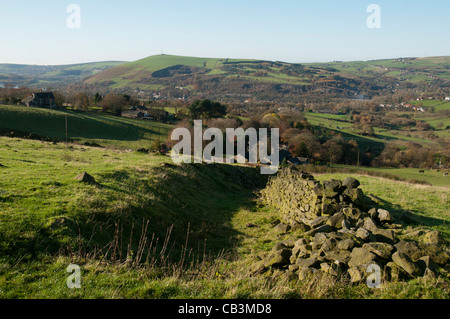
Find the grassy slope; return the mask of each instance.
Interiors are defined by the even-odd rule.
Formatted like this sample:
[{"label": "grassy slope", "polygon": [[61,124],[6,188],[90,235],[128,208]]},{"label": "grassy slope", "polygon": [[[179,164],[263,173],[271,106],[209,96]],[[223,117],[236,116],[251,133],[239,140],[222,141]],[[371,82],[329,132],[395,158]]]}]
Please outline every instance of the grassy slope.
[{"label": "grassy slope", "polygon": [[43,137],[47,137],[54,140],[65,141],[65,116],[68,115],[68,131],[69,139],[82,143],[87,142],[96,143],[103,146],[127,149],[149,148],[151,141],[157,138],[164,140],[172,126],[155,122],[131,119],[102,114],[97,115],[93,113],[68,111],[64,110],[53,110],[0,105],[0,135],[11,132],[26,133],[32,133]]},{"label": "grassy slope", "polygon": [[[351,128],[352,124],[347,115],[320,114],[306,112],[305,116],[309,123],[331,129],[342,134],[344,138],[348,140],[352,139],[357,142],[361,149],[371,149],[377,151],[381,149],[382,145],[388,141],[394,141],[399,143],[412,142],[420,143],[425,146],[438,146],[438,140],[427,137],[431,131],[405,130],[388,129],[379,127],[374,127],[375,137],[363,136],[359,135]],[[450,124],[449,119],[438,113],[434,114],[421,114],[415,118],[429,123],[433,128],[435,134],[440,137],[449,137],[450,130],[445,128]],[[409,114],[413,116],[413,113],[407,113]],[[397,112],[400,114],[403,112]]]},{"label": "grassy slope", "polygon": [[169,55],[155,55],[119,66],[120,67],[113,68],[100,73],[87,80],[88,83],[107,81],[114,81],[119,86],[129,85],[136,79],[144,77],[149,77],[155,71],[176,65],[183,65],[197,67],[201,68],[205,67],[214,70],[221,66],[224,59],[205,58],[189,57]]},{"label": "grassy slope", "polygon": [[357,168],[354,166],[335,164],[333,164],[332,167],[343,168],[353,170],[358,170],[362,172],[372,172],[379,173],[382,175],[397,177],[401,180],[408,181],[422,181],[426,183],[430,184],[434,186],[445,187],[450,188],[450,179],[446,176],[443,175],[443,171],[431,170],[425,169],[424,173],[420,173],[420,169],[414,168],[399,168],[377,167],[363,167]]},{"label": "grassy slope", "polygon": [[[450,57],[446,56],[441,57],[433,57],[417,58],[413,60],[405,61],[401,61],[397,59],[388,59],[365,61],[356,61],[325,63],[317,63],[305,64],[305,66],[326,67],[330,67],[339,70],[341,74],[351,76],[368,76],[376,74],[402,78],[412,82],[425,81],[429,80],[425,74],[433,74],[441,78],[450,79],[450,73],[446,67],[450,62]],[[405,74],[399,74],[406,70],[410,70],[413,73]]]},{"label": "grassy slope", "polygon": [[37,65],[4,64],[0,64],[0,73],[12,75],[19,74],[21,78],[12,82],[16,83],[20,86],[29,86],[42,88],[42,85],[52,85],[70,82],[81,81],[100,72],[126,63],[121,61],[107,61],[103,62],[96,62],[66,65],[43,66]]},{"label": "grassy slope", "polygon": [[[43,142],[0,137],[0,185],[0,250],[0,297],[7,298],[181,298],[359,298],[363,297],[418,298],[445,298],[449,285],[440,279],[436,281],[413,280],[408,285],[395,283],[379,290],[370,290],[364,285],[353,287],[336,281],[320,280],[314,284],[310,282],[289,282],[283,277],[249,276],[249,270],[257,254],[269,250],[278,238],[271,228],[270,222],[280,217],[275,210],[265,207],[258,208],[252,204],[254,187],[262,182],[259,170],[227,165],[188,165],[180,167],[161,167],[161,163],[170,162],[170,158],[132,152],[77,146],[70,147]],[[359,175],[363,191],[377,196],[384,207],[401,213],[406,212],[415,218],[418,225],[438,229],[449,235],[449,191],[439,187],[423,186]],[[186,268],[174,263],[166,270],[146,264],[133,268],[124,263],[129,235],[134,228],[131,249],[136,255],[143,225],[150,219],[147,239],[160,238],[157,245],[160,250],[168,227],[175,225],[168,245],[175,261],[181,255],[189,228]],[[124,241],[122,262],[99,263],[100,255],[95,258],[86,258],[84,253],[91,253],[95,247],[102,248],[114,240],[114,225],[120,223],[120,242]],[[82,290],[67,290],[65,268],[72,262],[82,265]],[[85,185],[72,178],[83,170],[96,177],[97,185]],[[82,255],[65,253],[50,258],[61,247],[71,247],[75,252],[81,247]],[[319,175],[317,179],[344,178],[346,174]],[[246,226],[249,222],[260,226],[251,228]],[[63,223],[54,222],[63,218]],[[222,249],[229,253],[221,254]]]},{"label": "grassy slope", "polygon": [[[440,281],[422,283],[418,279],[406,285],[390,284],[389,289],[373,291],[364,286],[352,287],[336,282],[320,281],[316,283],[291,283],[282,278],[249,277],[249,269],[258,254],[270,249],[277,238],[269,223],[279,217],[276,211],[266,207],[257,208],[252,204],[254,183],[262,177],[256,171],[232,166],[207,166],[160,167],[170,158],[120,150],[134,143],[130,137],[122,138],[115,130],[126,132],[149,129],[156,123],[69,112],[71,122],[96,123],[85,128],[83,138],[117,145],[119,149],[103,149],[75,145],[69,146],[36,141],[0,137],[0,206],[0,297],[9,298],[27,297],[54,298],[82,297],[87,298],[281,298],[304,297],[308,298],[411,297],[446,297]],[[411,214],[417,225],[439,229],[449,238],[449,188],[422,186],[365,176],[359,176],[364,191],[379,197],[385,207],[398,212]],[[138,250],[141,232],[148,219],[149,225],[146,238],[158,247],[154,255],[159,256],[168,226],[173,225],[169,246],[173,261],[168,269],[145,264],[135,268],[124,264],[129,237],[134,255]],[[60,129],[56,129],[55,122],[62,120],[63,112],[2,106],[4,123],[13,123],[18,117],[26,122],[15,122],[37,128],[39,132],[61,137]],[[100,256],[86,258],[86,254],[108,246],[115,238],[115,223],[120,224],[120,238],[123,242],[121,262],[115,261],[111,264],[99,263]],[[83,289],[75,291],[67,289],[65,268],[71,261],[83,266]],[[85,170],[96,178],[98,185],[79,184],[73,177]],[[184,268],[175,261],[180,258],[189,228],[187,261]],[[318,175],[318,179],[345,178],[345,174]],[[108,139],[96,139],[97,135],[109,133]],[[408,170],[398,170],[397,174],[410,175]],[[246,227],[249,222],[261,226],[254,228]],[[51,257],[63,247],[65,253]],[[253,177],[244,178],[243,171]]]},{"label": "grassy slope", "polygon": [[[215,256],[223,249],[232,250],[240,234],[229,226],[233,212],[249,205],[254,186],[261,183],[263,178],[257,169],[226,165],[218,166],[193,165],[178,167],[161,167],[160,163],[169,162],[170,158],[163,156],[144,155],[139,153],[78,146],[68,146],[45,142],[6,138],[0,138],[0,161],[2,165],[0,172],[0,279],[0,297],[33,295],[33,284],[22,289],[15,285],[31,275],[35,276],[41,272],[43,281],[50,278],[52,271],[60,266],[59,262],[48,256],[57,253],[61,247],[67,252],[82,249],[83,253],[91,253],[96,249],[107,247],[115,238],[115,224],[120,224],[120,241],[125,243],[120,251],[126,258],[127,242],[131,242],[131,251],[138,252],[142,229],[148,220],[148,238],[157,249],[156,256],[161,253],[168,229],[172,228],[167,254],[175,259],[179,258],[189,229],[189,260],[206,258],[205,254]],[[96,178],[97,184],[92,185],[79,183],[73,177],[85,170]],[[19,276],[11,266],[18,260],[29,262],[20,265],[18,269],[23,268],[25,276]],[[49,290],[43,293],[54,295],[58,291],[53,282],[47,284]],[[142,284],[130,269],[132,280],[126,285]],[[91,286],[93,295],[102,294]]]},{"label": "grassy slope", "polygon": [[[151,220],[150,230],[162,236],[169,225],[176,224],[175,237],[184,237],[188,221],[192,222],[194,237],[217,227],[222,227],[228,217],[226,212],[235,209],[237,205],[245,200],[246,192],[240,185],[233,185],[235,178],[240,179],[241,170],[254,171],[254,170],[228,166],[222,169],[211,166],[201,169],[195,166],[177,169],[162,169],[159,164],[170,161],[170,157],[145,155],[140,153],[78,146],[55,145],[51,143],[18,139],[0,138],[0,158],[1,166],[0,191],[1,231],[2,235],[1,246],[4,253],[15,254],[21,249],[35,256],[43,252],[36,243],[44,239],[50,250],[62,243],[68,243],[78,237],[78,230],[73,223],[77,223],[81,228],[83,238],[89,238],[93,232],[98,232],[95,238],[98,242],[105,244],[104,240],[110,239],[111,232],[91,229],[96,222],[99,227],[120,221],[129,228],[131,223],[142,224],[142,219]],[[85,171],[95,177],[98,184],[86,185],[78,182],[73,177]],[[54,230],[51,225],[55,219],[62,217],[67,218],[67,224],[61,229]],[[243,180],[246,188],[254,182]],[[215,247],[214,238],[210,238],[210,244]]]},{"label": "grassy slope", "polygon": [[[356,177],[361,183],[361,187],[366,194],[372,194],[379,198],[379,202],[389,210],[398,213],[405,213],[410,215],[412,219],[416,221],[417,225],[424,226],[432,226],[444,233],[446,238],[450,240],[450,230],[448,224],[450,221],[450,188],[448,187],[422,185],[399,181],[393,181],[389,179],[369,176],[360,175]],[[355,176],[355,174],[332,173],[334,174],[325,174],[316,176],[318,180],[326,180],[332,178],[343,179],[349,176]]]},{"label": "grassy slope", "polygon": [[[144,84],[141,80],[150,77],[152,72],[176,65],[183,65],[208,69],[210,75],[220,75],[227,77],[245,79],[251,81],[270,83],[281,83],[299,85],[309,85],[311,81],[301,75],[288,75],[281,72],[281,68],[290,64],[281,62],[278,66],[264,69],[265,76],[261,76],[261,70],[253,68],[254,64],[271,63],[266,61],[191,57],[168,55],[155,55],[101,72],[87,80],[88,83],[98,83],[112,81],[109,85],[114,88],[133,87],[150,88],[155,89],[155,85]],[[446,68],[450,61],[450,57],[430,57],[417,59],[407,64],[393,59],[369,61],[359,61],[324,63],[312,63],[302,64],[306,67],[319,73],[315,76],[340,75],[346,77],[370,77],[382,75],[413,82],[428,81],[427,74],[450,80],[450,74]],[[234,62],[240,70],[249,74],[232,73],[228,74],[223,68],[225,62]],[[409,74],[402,74],[406,69]],[[333,72],[328,71],[333,69]]]},{"label": "grassy slope", "polygon": [[[238,63],[243,71],[250,71],[254,73],[254,69],[246,67],[247,63],[253,64],[259,60],[231,59],[209,58],[192,57],[169,55],[156,55],[122,65],[116,68],[110,69],[92,77],[86,82],[90,83],[106,81],[114,81],[113,87],[122,87],[131,85],[142,78],[150,77],[153,72],[175,65],[183,65],[209,69],[209,75],[222,75],[226,76],[237,77],[237,75],[230,75],[222,69],[224,62],[234,63]],[[241,75],[239,77],[243,79],[255,80],[263,82],[278,83],[308,84],[302,80],[296,77],[290,76],[280,73],[278,69],[274,68],[269,72],[267,77],[256,77],[252,75],[245,76]]]}]

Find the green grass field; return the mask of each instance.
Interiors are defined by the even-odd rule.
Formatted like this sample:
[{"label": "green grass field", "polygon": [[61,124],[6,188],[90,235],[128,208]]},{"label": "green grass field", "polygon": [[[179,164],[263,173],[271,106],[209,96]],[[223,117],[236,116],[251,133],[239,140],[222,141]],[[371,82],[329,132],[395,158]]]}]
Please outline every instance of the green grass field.
[{"label": "green grass field", "polygon": [[[0,137],[0,219],[0,298],[359,298],[448,298],[448,282],[444,279],[415,279],[405,283],[388,283],[381,289],[370,289],[365,285],[348,285],[339,281],[320,279],[305,282],[289,281],[284,277],[250,276],[250,270],[257,255],[271,249],[275,241],[279,240],[270,223],[280,217],[277,210],[255,205],[256,191],[264,185],[265,178],[254,168],[231,165],[172,165],[169,157],[118,150]],[[382,206],[396,212],[407,213],[414,218],[416,226],[440,230],[448,239],[449,235],[450,208],[448,188],[414,184],[377,177],[353,174],[332,173],[315,175],[318,180],[354,176],[360,180],[363,191],[378,198]],[[82,269],[82,289],[69,290],[66,285],[67,274],[66,269],[70,263],[79,264]],[[96,184],[83,184],[73,178],[84,170],[96,178]],[[250,222],[260,227],[246,227]]]},{"label": "green grass field", "polygon": [[430,99],[432,100],[428,100],[416,101],[416,100],[408,102],[416,106],[421,106],[425,108],[426,109],[433,107],[435,112],[442,111],[450,109],[450,102],[448,101],[436,100]]},{"label": "green grass field", "polygon": [[353,170],[359,170],[362,172],[372,172],[379,173],[382,177],[385,173],[387,177],[389,175],[397,177],[401,180],[408,181],[421,181],[430,184],[434,186],[441,186],[450,188],[450,177],[442,175],[446,170],[436,170],[438,169],[430,170],[428,169],[424,170],[424,173],[420,173],[420,169],[412,168],[395,168],[373,167],[363,167],[357,168],[353,166],[346,165],[342,165],[334,164],[333,167],[348,169]]},{"label": "green grass field", "polygon": [[14,106],[0,105],[0,134],[7,134],[15,131],[17,136],[24,135],[31,133],[40,137],[60,141],[65,141],[65,120],[66,114],[68,119],[68,138],[72,141],[83,143],[87,142],[94,143],[107,147],[111,147],[123,149],[130,149],[149,148],[152,141],[158,139],[165,140],[169,131],[172,127],[171,125],[148,121],[126,118],[103,114],[99,113],[70,111],[66,110],[53,110],[33,108],[28,108],[20,106]]},{"label": "green grass field", "polygon": [[[282,276],[250,275],[258,255],[268,251],[279,238],[270,224],[279,218],[278,210],[256,204],[257,191],[264,186],[266,179],[257,168],[237,165],[173,165],[169,156],[138,153],[136,148],[145,147],[155,138],[165,138],[171,126],[148,121],[134,120],[96,113],[50,110],[1,105],[0,110],[0,127],[4,132],[30,133],[55,140],[65,140],[64,121],[68,115],[69,138],[76,143],[58,143],[13,137],[0,137],[0,298],[307,298],[448,298],[448,278],[415,279],[405,283],[388,283],[381,289],[371,290],[365,285],[351,285],[335,280],[290,281]],[[448,178],[429,170],[420,175],[416,169],[372,169],[378,173],[389,174],[407,180],[411,179],[424,180],[433,186],[423,185],[366,175],[364,171],[316,174],[318,180],[354,176],[360,180],[363,191],[377,198],[381,206],[400,214],[408,214],[416,227],[438,230],[450,240],[450,196]],[[66,287],[67,267],[72,262],[82,267],[82,289],[71,290]],[[346,117],[321,115],[309,115],[333,126]],[[81,183],[74,177],[86,171],[96,179],[94,184]],[[83,142],[97,143],[107,147],[86,147]],[[259,227],[248,227],[250,223]]]},{"label": "green grass field", "polygon": [[[382,149],[384,144],[389,141],[394,141],[400,143],[415,142],[427,146],[435,146],[439,148],[439,141],[429,135],[436,135],[445,138],[449,137],[450,131],[447,127],[450,126],[450,120],[439,113],[416,114],[414,119],[424,121],[428,123],[432,126],[432,130],[428,131],[412,130],[391,129],[383,127],[374,127],[375,136],[363,136],[358,134],[356,130],[351,127],[353,123],[347,115],[323,114],[306,112],[305,116],[309,123],[316,126],[327,128],[343,135],[346,140],[354,139],[362,150],[369,149],[373,151],[378,152]],[[395,114],[405,114],[405,112],[392,112]],[[413,113],[406,113],[411,115]]]},{"label": "green grass field", "polygon": [[[364,61],[351,61],[327,63],[310,63],[304,64],[305,66],[322,67],[329,67],[337,70],[343,75],[371,76],[375,74],[394,77],[395,78],[403,78],[413,83],[421,81],[430,81],[428,72],[432,70],[433,74],[438,74],[439,77],[445,79],[450,79],[450,74],[446,66],[450,61],[450,57],[445,56],[443,57],[432,57],[416,58],[413,60],[387,59]],[[411,72],[406,75],[402,75],[403,70],[408,70]]]}]

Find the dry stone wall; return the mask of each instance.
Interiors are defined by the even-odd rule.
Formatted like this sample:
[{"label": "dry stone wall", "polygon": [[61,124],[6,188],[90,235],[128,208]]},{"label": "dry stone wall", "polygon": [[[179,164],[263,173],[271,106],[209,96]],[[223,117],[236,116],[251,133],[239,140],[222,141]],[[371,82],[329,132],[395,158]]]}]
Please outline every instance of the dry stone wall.
[{"label": "dry stone wall", "polygon": [[435,230],[411,229],[395,221],[394,217],[389,211],[379,207],[365,195],[359,187],[359,181],[353,178],[348,178],[343,181],[335,180],[320,182],[315,180],[311,175],[288,167],[269,180],[266,188],[261,191],[261,201],[278,209],[283,221],[274,226],[274,230],[285,239],[276,243],[272,250],[261,257],[252,270],[257,273],[279,269],[286,271],[293,278],[304,278],[305,274],[321,271],[333,276],[345,276],[352,282],[359,282],[367,278],[367,267],[376,265],[385,272],[384,278],[390,280],[398,280],[421,276],[436,276],[439,269],[446,272],[445,267],[448,267],[449,253],[448,245],[444,243],[439,232]]},{"label": "dry stone wall", "polygon": [[293,168],[289,168],[282,171],[275,177],[270,179],[265,189],[261,191],[261,199],[268,204],[279,209],[282,216],[288,223],[296,222],[304,222],[308,223],[308,220],[312,220],[319,216],[331,216],[340,211],[344,211],[355,220],[360,214],[360,210],[369,208],[372,202],[362,191],[359,187],[360,182],[353,178],[348,178],[343,181],[333,179],[322,183],[315,180],[312,175],[296,170]]}]

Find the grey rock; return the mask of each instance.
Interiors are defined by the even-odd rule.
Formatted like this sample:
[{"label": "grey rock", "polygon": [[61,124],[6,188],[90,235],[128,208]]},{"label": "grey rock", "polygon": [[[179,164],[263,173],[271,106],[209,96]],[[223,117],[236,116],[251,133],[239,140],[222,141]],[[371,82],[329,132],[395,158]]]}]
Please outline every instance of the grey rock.
[{"label": "grey rock", "polygon": [[370,237],[371,233],[366,229],[361,227],[362,228],[358,228],[355,235],[362,240],[366,242],[367,241],[371,238]]},{"label": "grey rock", "polygon": [[310,256],[310,251],[301,249],[299,246],[292,248],[292,255],[291,255],[289,260],[291,264],[295,264],[295,262],[297,259],[298,258],[309,258]]},{"label": "grey rock", "polygon": [[257,262],[251,266],[250,271],[253,274],[260,274],[264,272],[265,271],[264,262],[263,260]]},{"label": "grey rock", "polygon": [[332,227],[329,225],[323,225],[311,230],[305,233],[310,236],[314,236],[317,233],[328,233],[333,231],[333,227]]},{"label": "grey rock", "polygon": [[426,269],[428,269],[432,271],[432,272],[436,272],[437,268],[438,270],[438,265],[435,263],[433,261],[430,256],[423,256],[416,261],[416,264],[421,268],[423,273],[425,273]]},{"label": "grey rock", "polygon": [[285,233],[289,231],[290,230],[290,226],[286,224],[282,223],[280,223],[273,228],[277,233]]},{"label": "grey rock", "polygon": [[342,240],[337,244],[336,248],[340,250],[345,250],[352,251],[356,244],[352,239],[348,238],[343,240]]},{"label": "grey rock", "polygon": [[408,278],[408,275],[403,269],[393,262],[389,262],[386,264],[386,268],[388,275],[390,281],[398,281],[404,278]]},{"label": "grey rock", "polygon": [[81,182],[87,183],[90,184],[95,184],[96,182],[95,178],[88,174],[89,173],[83,172],[75,177],[75,179]]},{"label": "grey rock", "polygon": [[323,243],[320,249],[322,250],[320,251],[326,252],[331,251],[336,245],[337,240],[333,238],[329,238]]},{"label": "grey rock", "polygon": [[377,210],[376,208],[371,208],[368,212],[368,214],[372,219],[376,219],[378,215]]},{"label": "grey rock", "polygon": [[378,256],[386,260],[388,260],[391,256],[394,250],[393,246],[387,243],[381,242],[370,242],[372,243],[367,243],[362,246],[364,248]]},{"label": "grey rock", "polygon": [[322,182],[325,189],[329,189],[336,192],[339,191],[339,190],[343,184],[342,181],[334,179],[330,179],[332,180]]},{"label": "grey rock", "polygon": [[305,238],[301,238],[299,239],[294,243],[294,247],[296,246],[305,245],[306,245],[310,242]]},{"label": "grey rock", "polygon": [[290,261],[289,259],[292,253],[293,252],[289,249],[282,249],[277,251],[269,253],[269,255],[263,260],[264,262],[264,267],[268,268],[271,267],[276,268],[280,268],[288,265]]},{"label": "grey rock", "polygon": [[389,211],[388,211],[384,209],[378,209],[377,212],[378,213],[377,216],[378,220],[382,223],[391,223],[393,220],[392,216]]},{"label": "grey rock", "polygon": [[421,268],[412,261],[407,255],[397,251],[392,256],[392,261],[397,265],[407,272],[409,275],[413,276],[417,276],[421,274]]},{"label": "grey rock", "polygon": [[321,216],[316,218],[309,223],[309,226],[312,228],[317,228],[317,227],[325,224],[329,217],[325,216]]},{"label": "grey rock", "polygon": [[441,247],[436,245],[428,244],[429,245],[424,245],[423,251],[423,255],[425,255],[430,256],[435,263],[441,266],[447,266],[450,260],[449,253],[450,250],[447,246],[447,250],[442,249]]},{"label": "grey rock", "polygon": [[288,271],[294,272],[294,273],[298,271],[300,269],[298,265],[292,264],[294,265],[289,265],[288,269],[290,270]]},{"label": "grey rock", "polygon": [[285,244],[283,242],[279,242],[277,243],[272,247],[272,251],[275,252],[280,250],[285,249],[287,248]]},{"label": "grey rock", "polygon": [[342,183],[342,185],[348,188],[356,188],[360,186],[360,182],[354,178],[350,177],[347,177]]},{"label": "grey rock", "polygon": [[320,264],[321,260],[316,257],[310,257],[305,259],[303,258],[299,258],[297,259],[295,264],[299,266],[299,268],[303,268],[316,267]]},{"label": "grey rock", "polygon": [[338,264],[334,263],[327,263],[325,262],[320,264],[320,268],[323,272],[333,276],[336,277],[342,274],[343,270]]},{"label": "grey rock", "polygon": [[397,238],[394,230],[388,229],[380,229],[380,228],[373,231],[372,232],[375,237],[377,241],[385,242],[387,243],[394,244],[397,242]]},{"label": "grey rock", "polygon": [[304,232],[310,230],[311,227],[303,223],[302,223],[295,221],[291,223],[291,230],[294,231],[299,231]]},{"label": "grey rock", "polygon": [[416,244],[415,242],[411,241],[402,240],[397,243],[394,246],[397,250],[398,251],[407,255],[410,259],[415,260],[421,257],[422,256],[422,252]]},{"label": "grey rock", "polygon": [[434,230],[432,231],[427,231],[423,237],[423,242],[427,244],[434,245],[440,245],[442,242],[441,236],[439,231]]},{"label": "grey rock", "polygon": [[379,230],[375,223],[370,217],[366,217],[364,220],[364,224],[363,227],[368,230],[372,232]]},{"label": "grey rock", "polygon": [[337,213],[327,219],[326,223],[334,228],[339,229],[343,227],[343,223],[345,219],[346,215],[342,212],[338,212],[340,213]]},{"label": "grey rock", "polygon": [[316,233],[314,236],[313,240],[313,244],[317,247],[320,247],[328,238],[327,234],[325,233]]},{"label": "grey rock", "polygon": [[285,246],[286,247],[292,249],[295,245],[296,242],[294,238],[290,238],[288,239],[282,241],[282,242]]},{"label": "grey rock", "polygon": [[353,283],[358,283],[364,280],[365,274],[363,270],[359,267],[353,266],[354,267],[350,267],[347,271],[350,277],[350,281]]},{"label": "grey rock", "polygon": [[344,219],[341,224],[342,226],[341,230],[347,231],[345,230],[350,230],[351,226],[346,219]]},{"label": "grey rock", "polygon": [[347,250],[338,250],[334,249],[336,250],[329,251],[325,253],[325,259],[333,262],[337,262],[343,264],[347,264],[349,261],[351,252]]},{"label": "grey rock", "polygon": [[426,268],[423,274],[423,277],[431,278],[435,278],[437,277],[436,272],[429,268]]},{"label": "grey rock", "polygon": [[350,260],[348,263],[349,267],[359,266],[362,265],[367,264],[374,261],[376,259],[376,255],[364,248],[354,248],[351,253],[350,256]]}]

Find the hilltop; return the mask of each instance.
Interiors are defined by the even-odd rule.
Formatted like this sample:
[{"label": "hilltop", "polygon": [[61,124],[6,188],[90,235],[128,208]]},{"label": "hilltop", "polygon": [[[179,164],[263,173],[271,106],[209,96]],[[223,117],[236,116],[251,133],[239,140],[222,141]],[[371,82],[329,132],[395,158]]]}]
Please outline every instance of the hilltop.
[{"label": "hilltop", "polygon": [[445,89],[450,87],[450,56],[415,58],[399,58],[364,61],[336,61],[325,63],[293,63],[266,60],[193,57],[162,54],[151,56],[132,62],[115,61],[86,63],[69,65],[49,66],[9,64],[0,64],[0,86],[7,84],[12,86],[36,88],[63,88],[69,86],[80,89],[103,92],[117,91],[123,93],[140,92],[146,97],[146,93],[155,92],[171,98],[191,98],[205,97],[214,99],[243,101],[253,98],[270,101],[297,101],[299,96],[315,98],[319,96],[359,99],[365,99],[382,94],[390,94],[402,90],[415,90],[419,92],[432,88]]},{"label": "hilltop", "polygon": [[384,91],[389,93],[402,88],[419,88],[423,85],[445,87],[450,86],[450,57],[405,58],[364,61],[317,63],[290,63],[277,61],[238,59],[189,57],[170,55],[155,55],[133,62],[122,64],[94,75],[84,82],[98,88],[108,89],[152,91],[164,91],[169,97],[195,96],[246,99],[253,96],[262,99],[276,99],[298,95],[317,95],[326,94],[330,96],[353,98],[369,97]]},{"label": "hilltop", "polygon": [[61,86],[76,82],[82,81],[87,78],[92,76],[99,72],[126,63],[119,61],[107,61],[103,62],[97,62],[63,65],[37,65],[15,64],[0,64],[0,86],[4,86],[9,84],[13,86],[24,87],[34,87],[39,88],[47,86]]}]

